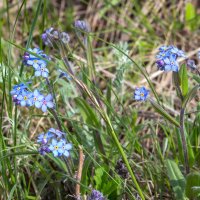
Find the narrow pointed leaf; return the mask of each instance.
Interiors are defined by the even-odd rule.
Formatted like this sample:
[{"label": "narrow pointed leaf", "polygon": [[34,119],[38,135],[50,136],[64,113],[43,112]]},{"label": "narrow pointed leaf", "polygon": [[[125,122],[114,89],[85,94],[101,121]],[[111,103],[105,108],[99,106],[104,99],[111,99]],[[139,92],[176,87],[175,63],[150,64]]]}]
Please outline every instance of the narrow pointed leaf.
[{"label": "narrow pointed leaf", "polygon": [[167,120],[176,126],[179,127],[179,123],[175,120],[177,119],[175,119],[169,114],[158,104],[153,100],[151,99],[149,99],[150,102],[157,112],[160,114]]}]

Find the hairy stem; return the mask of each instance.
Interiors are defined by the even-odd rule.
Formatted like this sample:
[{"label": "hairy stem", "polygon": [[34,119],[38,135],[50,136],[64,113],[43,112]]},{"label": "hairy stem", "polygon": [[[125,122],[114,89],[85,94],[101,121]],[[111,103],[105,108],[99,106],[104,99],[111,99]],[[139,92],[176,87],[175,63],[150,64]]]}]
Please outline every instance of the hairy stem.
[{"label": "hairy stem", "polygon": [[182,143],[184,157],[185,167],[186,173],[187,175],[190,171],[189,164],[188,156],[188,152],[186,138],[184,130],[184,116],[185,110],[186,109],[182,108],[180,114],[180,131]]},{"label": "hairy stem", "polygon": [[81,199],[80,194],[80,185],[79,183],[81,180],[83,167],[84,159],[83,149],[79,146],[79,161],[78,170],[76,178],[77,182],[75,191],[76,197],[78,200]]}]

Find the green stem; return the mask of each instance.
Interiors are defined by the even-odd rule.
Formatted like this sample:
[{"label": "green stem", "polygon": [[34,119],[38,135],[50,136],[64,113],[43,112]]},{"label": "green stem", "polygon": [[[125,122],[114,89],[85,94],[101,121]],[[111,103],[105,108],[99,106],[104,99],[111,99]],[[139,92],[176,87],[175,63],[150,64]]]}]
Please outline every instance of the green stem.
[{"label": "green stem", "polygon": [[119,141],[113,128],[109,118],[108,117],[106,113],[105,112],[104,118],[106,121],[111,131],[110,132],[113,139],[119,151],[126,166],[136,187],[137,190],[142,200],[145,200],[145,198],[142,191],[140,187],[132,170],[125,153],[124,152],[124,151]]},{"label": "green stem", "polygon": [[182,108],[180,114],[180,132],[182,143],[183,152],[184,156],[185,167],[186,173],[187,175],[190,171],[189,164],[188,156],[188,152],[186,138],[184,130],[184,116],[185,110],[186,109]]}]

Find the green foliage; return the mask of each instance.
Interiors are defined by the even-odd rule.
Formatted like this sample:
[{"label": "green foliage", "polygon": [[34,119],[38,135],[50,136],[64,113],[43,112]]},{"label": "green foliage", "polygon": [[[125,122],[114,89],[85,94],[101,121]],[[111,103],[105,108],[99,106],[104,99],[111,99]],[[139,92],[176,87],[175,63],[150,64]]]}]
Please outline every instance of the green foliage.
[{"label": "green foliage", "polygon": [[170,182],[171,185],[175,194],[175,198],[180,200],[184,200],[185,181],[185,179],[178,166],[173,160],[166,160],[166,164],[167,172]]},{"label": "green foliage", "polygon": [[186,196],[190,199],[198,199],[200,196],[200,174],[198,172],[194,172],[189,174],[188,175],[186,178],[186,183],[185,192]]}]

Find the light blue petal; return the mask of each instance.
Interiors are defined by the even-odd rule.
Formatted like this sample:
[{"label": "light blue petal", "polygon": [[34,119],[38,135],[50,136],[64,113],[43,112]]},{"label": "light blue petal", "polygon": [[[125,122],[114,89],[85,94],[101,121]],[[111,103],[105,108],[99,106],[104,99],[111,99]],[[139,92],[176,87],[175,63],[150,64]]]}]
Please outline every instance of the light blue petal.
[{"label": "light blue petal", "polygon": [[39,95],[38,98],[39,101],[41,101],[45,98],[44,97],[43,95]]},{"label": "light blue petal", "polygon": [[68,143],[70,144],[67,144],[65,145],[65,149],[68,150],[72,149],[72,144]]},{"label": "light blue petal", "polygon": [[20,102],[21,107],[22,106],[26,106],[26,100],[25,102],[24,100]]},{"label": "light blue petal", "polygon": [[42,111],[45,112],[47,111],[47,106],[43,104],[42,107]]},{"label": "light blue petal", "polygon": [[42,72],[42,76],[46,78],[48,77],[48,73],[46,72]]},{"label": "light blue petal", "polygon": [[41,108],[42,104],[42,102],[36,101],[35,104],[36,109],[37,108]]},{"label": "light blue petal", "polygon": [[54,106],[53,102],[47,102],[47,106],[50,108],[53,108]]},{"label": "light blue petal", "polygon": [[41,76],[41,71],[35,71],[35,76]]},{"label": "light blue petal", "polygon": [[68,151],[64,151],[63,155],[64,154],[67,158],[69,156],[69,152]]},{"label": "light blue petal", "polygon": [[51,101],[53,98],[51,94],[48,94],[45,98],[46,101]]},{"label": "light blue petal", "polygon": [[58,155],[58,151],[54,150],[53,153],[56,158]]}]

